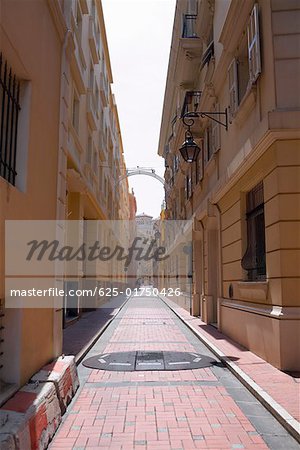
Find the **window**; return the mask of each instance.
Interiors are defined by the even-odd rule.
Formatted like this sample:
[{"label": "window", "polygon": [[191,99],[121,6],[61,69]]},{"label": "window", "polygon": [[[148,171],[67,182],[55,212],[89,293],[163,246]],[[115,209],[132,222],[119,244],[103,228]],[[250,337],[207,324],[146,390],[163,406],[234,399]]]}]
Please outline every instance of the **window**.
[{"label": "window", "polygon": [[95,78],[93,65],[91,64],[90,68],[89,81],[89,87],[91,90],[92,92],[94,89],[94,82]]},{"label": "window", "polygon": [[261,63],[260,46],[259,27],[259,23],[258,4],[255,4],[251,14],[247,29],[248,45],[249,70],[250,82],[254,83],[261,72]]},{"label": "window", "polygon": [[210,123],[208,127],[205,129],[204,138],[204,154],[205,162],[207,163],[211,158],[213,154],[212,139],[212,124]]},{"label": "window", "polygon": [[96,150],[94,148],[93,159],[93,168],[95,175],[97,171],[98,159],[98,155]]},{"label": "window", "polygon": [[191,173],[192,185],[192,189],[195,185],[196,187],[197,179],[196,181],[197,175],[197,163],[196,161],[192,163],[191,164]]},{"label": "window", "polygon": [[209,64],[210,61],[213,56],[214,58],[214,37],[213,22],[211,22],[211,23],[208,35],[206,41],[206,49],[203,54],[202,59],[201,69],[206,65],[204,64]]},{"label": "window", "polygon": [[187,201],[192,195],[192,170],[190,166],[189,170],[188,175],[186,175],[185,183],[186,197]]},{"label": "window", "polygon": [[72,123],[74,128],[78,133],[79,129],[79,109],[80,105],[79,98],[75,90],[74,91],[73,101],[72,116]]},{"label": "window", "polygon": [[101,164],[99,164],[99,171],[98,175],[99,179],[98,182],[99,180],[99,187],[101,191],[103,188],[103,168]]},{"label": "window", "polygon": [[95,107],[97,114],[99,110],[100,109],[99,102],[100,97],[99,92],[98,86],[96,82],[96,87],[94,96],[95,100]]},{"label": "window", "polygon": [[92,156],[92,139],[90,135],[88,138],[88,142],[87,151],[86,160],[88,164],[91,164]]},{"label": "window", "polygon": [[237,62],[235,58],[230,65],[228,70],[229,88],[229,107],[230,119],[232,119],[238,108],[239,101],[238,100],[238,83],[237,66]]},{"label": "window", "polygon": [[203,151],[201,147],[196,163],[196,183],[199,183],[203,178]]},{"label": "window", "polygon": [[10,184],[15,185],[16,182],[17,150],[18,126],[20,106],[20,82],[8,67],[7,63],[0,53],[0,99],[1,103],[0,118],[0,176],[7,180]]},{"label": "window", "polygon": [[265,240],[264,202],[263,187],[263,182],[260,183],[247,193],[246,200],[247,239],[247,248],[241,262],[242,267],[247,273],[247,281],[254,281],[265,280],[266,276]]},{"label": "window", "polygon": [[94,20],[96,17],[96,13],[95,0],[92,0],[91,5],[91,11],[90,13]]},{"label": "window", "polygon": [[79,3],[77,3],[76,20],[76,27],[77,25],[76,34],[78,41],[79,45],[81,45],[82,35],[82,14],[80,8]]},{"label": "window", "polygon": [[179,170],[179,155],[175,155],[173,159],[173,172],[174,174],[178,172],[177,171]]},{"label": "window", "polygon": [[[220,135],[221,134],[220,127],[220,123],[216,122],[217,121],[212,121],[211,124],[212,128],[211,135],[211,142],[212,152],[215,153],[219,150],[221,146],[221,142]],[[220,107],[219,104],[216,104],[214,110],[215,112],[220,111]],[[214,116],[218,121],[221,121],[220,115],[218,114]]]},{"label": "window", "polygon": [[261,71],[260,41],[259,36],[259,28],[258,5],[255,4],[250,16],[246,31],[244,33],[237,51],[237,56],[231,63],[228,69],[230,108],[230,118],[233,118],[237,110],[239,105],[252,84],[255,83]]}]

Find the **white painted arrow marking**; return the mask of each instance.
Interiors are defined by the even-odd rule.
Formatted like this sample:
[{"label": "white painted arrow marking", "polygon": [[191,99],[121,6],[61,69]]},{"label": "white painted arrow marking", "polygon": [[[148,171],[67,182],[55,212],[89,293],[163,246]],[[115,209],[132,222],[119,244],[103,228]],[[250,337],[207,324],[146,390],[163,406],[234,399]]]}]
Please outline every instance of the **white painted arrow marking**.
[{"label": "white painted arrow marking", "polygon": [[106,363],[106,360],[104,358],[110,355],[108,354],[104,354],[106,355],[102,355],[102,357],[97,360],[101,363],[104,364]]},{"label": "white painted arrow marking", "polygon": [[131,366],[131,363],[121,363],[123,362],[115,363],[111,362],[111,363],[108,364],[110,365],[125,366]]},{"label": "white painted arrow marking", "polygon": [[193,362],[198,362],[203,358],[200,357],[198,357],[194,359]]},{"label": "white painted arrow marking", "polygon": [[162,363],[160,362],[139,362],[136,364],[141,365],[162,365]]},{"label": "white painted arrow marking", "polygon": [[190,364],[190,362],[184,361],[182,362],[170,362],[169,365],[177,365],[186,364]]}]

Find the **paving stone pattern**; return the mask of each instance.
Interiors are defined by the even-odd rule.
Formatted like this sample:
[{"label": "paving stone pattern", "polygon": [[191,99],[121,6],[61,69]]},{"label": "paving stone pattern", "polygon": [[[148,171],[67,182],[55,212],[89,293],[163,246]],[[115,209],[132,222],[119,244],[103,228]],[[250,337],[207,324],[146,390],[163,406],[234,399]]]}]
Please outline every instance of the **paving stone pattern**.
[{"label": "paving stone pattern", "polygon": [[[56,436],[50,447],[54,449],[129,449],[165,450],[194,449],[285,449],[289,450],[300,449],[298,445],[278,423],[230,372],[220,364],[216,366],[193,370],[116,372],[90,369],[80,365],[78,369],[82,387],[74,399]],[[113,321],[85,358],[104,353],[124,351],[189,351],[215,358],[209,351],[160,299],[155,297],[131,298],[121,312]]]}]

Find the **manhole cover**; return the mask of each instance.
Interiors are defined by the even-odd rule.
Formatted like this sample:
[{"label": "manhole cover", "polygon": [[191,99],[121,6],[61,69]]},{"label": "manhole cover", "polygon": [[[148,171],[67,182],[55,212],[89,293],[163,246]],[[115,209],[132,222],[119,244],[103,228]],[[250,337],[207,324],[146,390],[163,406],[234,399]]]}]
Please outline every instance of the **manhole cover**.
[{"label": "manhole cover", "polygon": [[186,352],[174,352],[162,351],[158,352],[144,351],[135,351],[133,352],[121,352],[101,354],[87,359],[82,362],[84,366],[94,369],[113,371],[152,371],[165,370],[169,371],[180,370],[188,370],[207,367],[217,364],[217,361],[207,356],[196,353]]}]

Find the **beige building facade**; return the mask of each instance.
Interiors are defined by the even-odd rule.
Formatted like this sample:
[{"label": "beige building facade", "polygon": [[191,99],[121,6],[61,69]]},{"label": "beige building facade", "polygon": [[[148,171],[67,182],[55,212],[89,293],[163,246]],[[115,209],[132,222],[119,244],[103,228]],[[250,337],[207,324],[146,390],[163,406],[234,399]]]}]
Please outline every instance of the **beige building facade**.
[{"label": "beige building facade", "polygon": [[[299,26],[300,8],[299,2],[291,0],[238,1],[234,0],[177,1],[159,144],[159,154],[165,158],[166,166],[165,178],[169,188],[166,192],[166,215],[168,219],[187,220],[192,223],[193,240],[192,309],[194,315],[200,315],[205,322],[217,326],[222,332],[282,370],[299,370],[300,358],[300,271],[299,215],[300,211],[300,143],[299,139],[300,73]],[[187,129],[182,120],[183,115],[200,150],[197,162],[185,163],[179,153]]]},{"label": "beige building facade", "polygon": [[[65,51],[62,69],[61,120],[61,142],[59,160],[58,199],[57,208],[58,218],[78,221],[78,246],[91,230],[87,221],[94,220],[124,220],[129,218],[129,199],[127,179],[119,183],[120,178],[126,173],[118,114],[114,96],[111,90],[112,76],[101,1],[69,1],[65,0],[58,11],[65,28]],[[93,288],[99,281],[91,276],[98,271],[97,267],[84,267],[83,263],[79,263],[69,275],[70,281],[61,281],[79,288]],[[77,318],[81,312],[84,299],[78,298],[69,304],[67,299],[63,312],[65,324]],[[118,283],[113,273],[119,271],[117,267],[111,267],[107,263],[101,282],[104,287],[110,286],[111,282]],[[108,242],[110,233],[106,230],[103,240]],[[102,299],[96,297],[94,306],[97,307]],[[98,235],[96,231],[92,233],[95,240]],[[90,276],[85,280],[85,274]]]},{"label": "beige building facade", "polygon": [[[4,285],[5,269],[5,220],[35,219],[52,220],[56,218],[56,190],[58,161],[60,72],[61,62],[61,44],[48,2],[18,2],[2,1],[0,18],[1,26],[1,79],[3,83],[1,87],[1,123],[7,125],[1,127],[0,219],[1,234],[0,285],[1,310],[0,367],[0,402],[4,400],[6,395],[10,395],[12,390],[22,384],[45,363],[58,355],[56,338],[53,327],[55,311],[47,309],[10,309],[5,303]],[[14,100],[8,101],[9,89]],[[15,76],[15,91],[12,85]]]},{"label": "beige building facade", "polygon": [[[74,240],[74,226],[65,225],[76,219],[78,225],[75,233],[78,243],[82,242],[88,230],[86,223],[97,220],[119,220],[125,223],[129,218],[129,196],[127,178],[121,184],[118,179],[126,173],[117,107],[111,89],[112,77],[101,0],[36,0],[32,2],[2,0],[0,4],[1,62],[1,95],[0,212],[1,241],[0,246],[0,404],[45,364],[62,353],[63,327],[79,317],[84,307],[84,299],[79,297],[70,305],[65,297],[62,308],[40,309],[10,309],[5,299],[5,278],[4,237],[5,220],[58,220],[58,233],[65,236],[68,243],[69,227]],[[80,288],[91,284],[85,277],[84,262],[76,266],[68,278],[60,271],[56,281],[56,288],[67,288],[70,281]],[[116,267],[117,283],[125,283],[124,278]],[[97,306],[102,299],[95,298],[95,305],[89,304],[89,308]],[[92,283],[99,283],[95,275]]]}]

